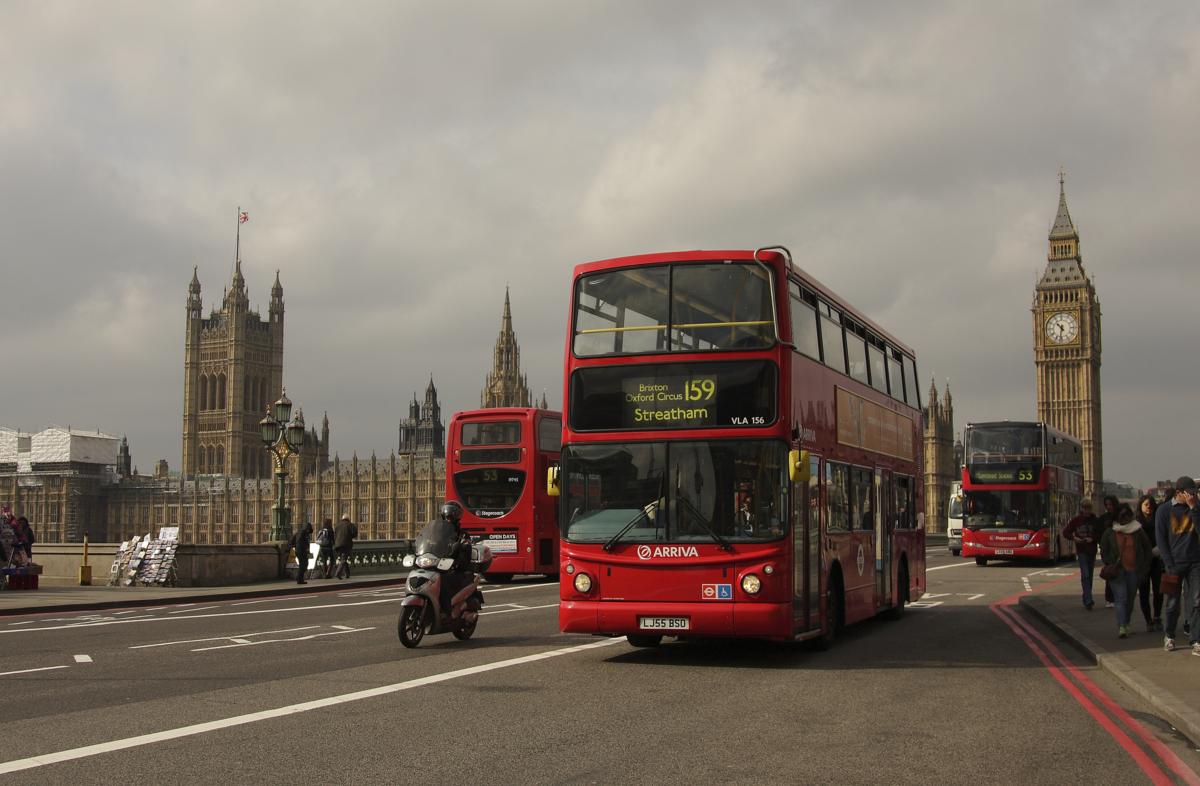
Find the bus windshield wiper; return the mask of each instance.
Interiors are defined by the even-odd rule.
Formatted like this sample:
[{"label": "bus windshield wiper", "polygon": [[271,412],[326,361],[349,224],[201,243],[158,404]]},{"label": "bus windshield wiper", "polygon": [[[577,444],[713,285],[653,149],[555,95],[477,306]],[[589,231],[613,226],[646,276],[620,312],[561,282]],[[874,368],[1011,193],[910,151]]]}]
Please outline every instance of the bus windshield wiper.
[{"label": "bus windshield wiper", "polygon": [[688,509],[695,519],[701,526],[724,551],[732,552],[733,548],[715,529],[712,525],[686,497],[678,496],[677,500],[683,503]]},{"label": "bus windshield wiper", "polygon": [[605,551],[611,551],[625,534],[630,530],[643,518],[653,521],[652,516],[657,508],[658,503],[656,499],[643,508],[637,512],[638,513],[607,541],[603,547]]}]

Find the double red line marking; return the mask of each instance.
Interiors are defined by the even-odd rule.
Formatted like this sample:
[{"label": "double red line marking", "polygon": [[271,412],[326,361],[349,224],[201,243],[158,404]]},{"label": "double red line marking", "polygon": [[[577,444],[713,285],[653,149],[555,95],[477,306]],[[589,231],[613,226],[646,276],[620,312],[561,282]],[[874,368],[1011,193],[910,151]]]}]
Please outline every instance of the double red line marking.
[{"label": "double red line marking", "polygon": [[[1128,754],[1154,784],[1173,784],[1178,782],[1165,772],[1160,762],[1177,775],[1180,782],[1194,786],[1200,786],[1200,777],[1140,723],[1130,715],[1065,656],[1054,643],[1049,640],[1014,609],[1018,598],[1078,578],[1074,576],[1042,585],[1030,592],[1021,592],[990,604],[990,608],[1029,648],[1054,678],[1110,735]],[[1150,757],[1116,721],[1120,721],[1142,744],[1156,755],[1159,762]]]}]

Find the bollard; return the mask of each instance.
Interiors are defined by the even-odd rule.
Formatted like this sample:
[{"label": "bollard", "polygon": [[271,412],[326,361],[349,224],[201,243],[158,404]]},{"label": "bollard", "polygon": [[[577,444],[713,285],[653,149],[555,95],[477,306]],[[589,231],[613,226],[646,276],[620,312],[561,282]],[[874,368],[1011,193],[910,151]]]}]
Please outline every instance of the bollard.
[{"label": "bollard", "polygon": [[91,586],[91,568],[88,564],[88,536],[85,534],[83,542],[82,563],[79,567],[79,573],[78,577],[80,586]]}]

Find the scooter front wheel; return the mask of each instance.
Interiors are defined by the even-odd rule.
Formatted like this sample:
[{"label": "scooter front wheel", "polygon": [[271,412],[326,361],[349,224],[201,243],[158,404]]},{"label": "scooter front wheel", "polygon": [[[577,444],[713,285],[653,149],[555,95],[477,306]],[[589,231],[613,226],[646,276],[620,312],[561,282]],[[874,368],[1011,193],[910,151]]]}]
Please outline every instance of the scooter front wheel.
[{"label": "scooter front wheel", "polygon": [[423,638],[426,630],[424,606],[404,606],[402,610],[398,622],[398,636],[402,644],[407,648],[416,648]]}]

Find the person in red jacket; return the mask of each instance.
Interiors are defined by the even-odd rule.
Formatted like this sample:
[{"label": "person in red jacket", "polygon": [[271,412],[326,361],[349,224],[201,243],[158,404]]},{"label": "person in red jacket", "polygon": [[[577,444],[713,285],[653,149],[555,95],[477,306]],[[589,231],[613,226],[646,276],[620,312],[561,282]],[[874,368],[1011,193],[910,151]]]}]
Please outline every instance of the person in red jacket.
[{"label": "person in red jacket", "polygon": [[1082,602],[1085,609],[1090,611],[1094,605],[1092,590],[1094,567],[1100,533],[1100,523],[1093,511],[1093,502],[1089,499],[1083,499],[1080,505],[1080,513],[1069,521],[1063,532],[1064,536],[1074,540],[1080,568],[1082,591]]}]

